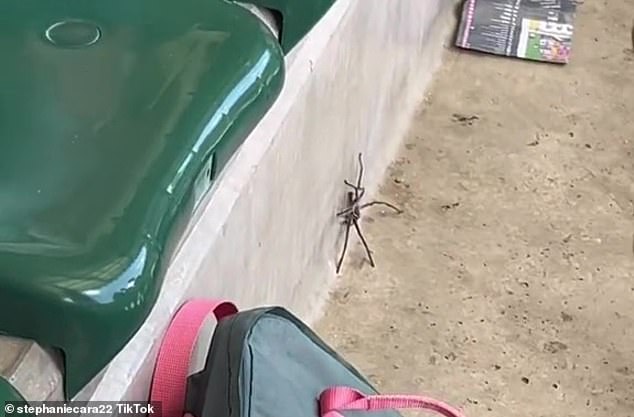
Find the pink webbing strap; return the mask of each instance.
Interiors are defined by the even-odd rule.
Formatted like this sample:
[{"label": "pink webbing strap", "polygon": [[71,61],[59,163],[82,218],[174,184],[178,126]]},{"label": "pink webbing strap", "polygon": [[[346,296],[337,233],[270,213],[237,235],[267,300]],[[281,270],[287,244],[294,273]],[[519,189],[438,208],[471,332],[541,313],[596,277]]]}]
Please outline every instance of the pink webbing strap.
[{"label": "pink webbing strap", "polygon": [[235,305],[227,301],[211,300],[192,300],[185,303],[177,312],[168,328],[160,347],[151,386],[150,401],[161,403],[162,415],[169,417],[182,417],[185,401],[187,375],[191,357],[199,331],[203,324],[206,317],[212,312],[218,320],[238,311]]},{"label": "pink webbing strap", "polygon": [[343,417],[338,411],[358,410],[372,411],[390,409],[422,409],[434,411],[447,417],[465,417],[464,414],[457,409],[440,401],[430,398],[422,396],[398,395],[373,395],[367,396],[356,390],[348,387],[331,387],[322,393],[319,400],[321,417]]}]

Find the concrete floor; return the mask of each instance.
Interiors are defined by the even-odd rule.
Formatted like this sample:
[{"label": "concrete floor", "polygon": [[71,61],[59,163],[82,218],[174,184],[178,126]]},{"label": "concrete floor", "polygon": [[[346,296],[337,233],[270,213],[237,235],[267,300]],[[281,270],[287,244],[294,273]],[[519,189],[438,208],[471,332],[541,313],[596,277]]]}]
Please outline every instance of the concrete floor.
[{"label": "concrete floor", "polygon": [[[448,50],[441,70],[378,197],[402,206],[406,212],[398,217],[374,208],[365,212],[364,230],[378,262],[376,270],[363,263],[361,247],[355,241],[324,318],[317,327],[321,334],[372,379],[383,392],[429,393],[463,408],[469,417],[634,416],[634,56],[631,37],[634,8],[633,0],[587,1],[580,7],[571,64],[561,67]],[[456,115],[477,116],[469,124]]]}]

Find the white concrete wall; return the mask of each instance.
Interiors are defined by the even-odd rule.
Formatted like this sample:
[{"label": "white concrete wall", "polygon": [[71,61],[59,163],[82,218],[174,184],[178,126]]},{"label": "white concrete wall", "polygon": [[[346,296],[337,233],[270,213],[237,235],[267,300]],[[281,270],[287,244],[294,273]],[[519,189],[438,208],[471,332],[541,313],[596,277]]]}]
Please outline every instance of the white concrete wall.
[{"label": "white concrete wall", "polygon": [[146,323],[119,355],[80,397],[102,400],[146,398],[158,344],[171,317],[184,300],[193,297],[221,297],[235,300],[242,309],[264,304],[283,304],[310,323],[318,317],[335,277],[335,266],[342,230],[334,214],[342,207],[346,190],[342,180],[356,176],[356,154],[362,151],[366,166],[365,184],[370,195],[381,180],[388,164],[394,156],[409,121],[439,61],[443,42],[453,28],[452,9],[455,2],[446,0],[339,0],[303,42],[294,49],[288,59],[286,84],[278,101],[239,150],[206,200],[168,270],[161,296]]}]

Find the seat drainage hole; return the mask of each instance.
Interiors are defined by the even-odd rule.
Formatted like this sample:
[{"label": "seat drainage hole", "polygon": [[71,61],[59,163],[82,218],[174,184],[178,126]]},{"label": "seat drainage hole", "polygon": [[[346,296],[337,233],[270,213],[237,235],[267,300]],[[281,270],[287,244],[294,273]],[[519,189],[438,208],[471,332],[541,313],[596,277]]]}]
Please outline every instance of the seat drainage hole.
[{"label": "seat drainage hole", "polygon": [[100,28],[92,22],[80,20],[64,20],[56,23],[50,26],[45,32],[45,38],[54,45],[61,48],[81,48],[93,45],[100,40],[102,33]]}]

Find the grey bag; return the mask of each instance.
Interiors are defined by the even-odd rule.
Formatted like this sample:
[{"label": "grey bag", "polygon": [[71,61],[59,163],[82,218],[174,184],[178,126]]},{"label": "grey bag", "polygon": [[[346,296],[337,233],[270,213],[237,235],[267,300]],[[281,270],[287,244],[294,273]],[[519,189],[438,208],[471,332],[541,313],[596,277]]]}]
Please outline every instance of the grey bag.
[{"label": "grey bag", "polygon": [[[393,408],[430,408],[449,417],[461,417],[460,413],[445,404],[421,397],[405,396],[381,396],[359,372],[322,341],[315,333],[287,310],[277,307],[261,308],[240,312],[230,303],[217,303],[198,300],[186,304],[178,313],[167,334],[160,352],[152,388],[152,401],[161,401],[164,417],[181,417],[185,411],[195,417],[340,417],[339,410],[347,417],[360,410],[378,410],[372,417],[401,417]],[[205,314],[199,313],[214,310],[218,320],[203,370],[187,377],[184,398],[180,397],[183,371],[179,378],[174,378],[174,358],[183,351],[182,346],[188,342],[182,340],[184,329],[198,329]],[[191,354],[190,348],[182,357],[179,365],[186,373],[187,363],[182,364]],[[173,384],[165,382],[171,377]],[[168,367],[172,373],[164,373]],[[192,311],[199,311],[197,317]]]}]

